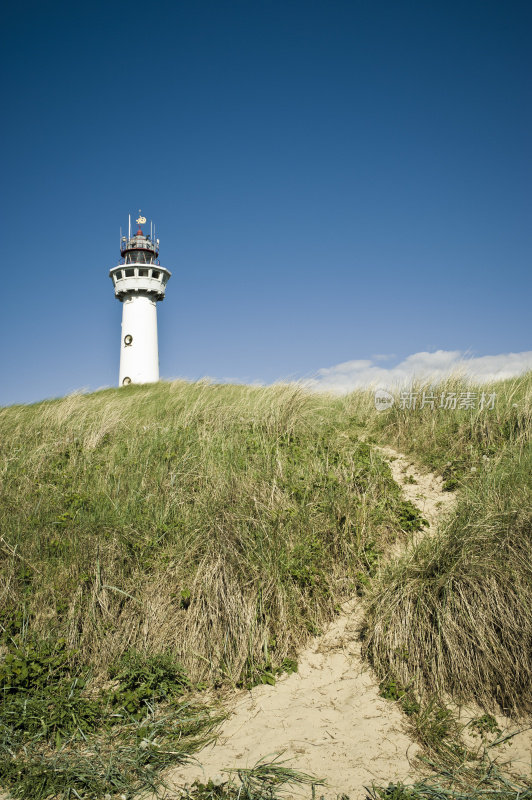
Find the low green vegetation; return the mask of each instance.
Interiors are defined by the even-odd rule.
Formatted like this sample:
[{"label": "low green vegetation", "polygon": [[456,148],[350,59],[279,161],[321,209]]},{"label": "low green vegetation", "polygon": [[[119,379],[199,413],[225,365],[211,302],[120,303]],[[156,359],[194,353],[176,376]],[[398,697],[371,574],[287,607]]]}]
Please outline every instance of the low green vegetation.
[{"label": "low green vegetation", "polygon": [[158,774],[161,768],[184,761],[208,741],[210,732],[220,719],[204,708],[192,704],[184,696],[192,687],[182,670],[168,654],[145,657],[134,651],[126,653],[110,674],[115,678],[106,686],[91,685],[90,674],[77,653],[68,651],[63,640],[59,639],[53,644],[49,641],[16,644],[13,639],[0,669],[0,780],[2,786],[10,788],[15,797],[39,800],[52,796],[99,798],[110,791],[154,788],[161,782]]},{"label": "low green vegetation", "polygon": [[[394,679],[390,678],[380,684],[380,694],[384,698],[397,703],[406,715],[411,736],[421,745],[420,755],[416,759],[419,773],[423,776],[412,784],[391,783],[386,786],[373,785],[368,791],[367,800],[482,800],[487,797],[493,800],[519,800],[532,797],[532,776],[510,775],[501,766],[497,748],[508,743],[519,730],[504,734],[491,714],[482,714],[465,725],[459,720],[456,709],[451,710],[445,701],[435,695],[420,701],[411,687],[403,687]],[[474,737],[465,737],[465,730]]]},{"label": "low green vegetation", "polygon": [[[483,775],[470,775],[466,778],[459,779],[454,775],[447,776],[447,785],[437,779],[419,781],[411,785],[395,784],[391,783],[386,787],[374,787],[368,791],[366,800],[530,800],[532,796],[532,789],[528,786],[519,781],[507,779],[491,762],[487,761],[484,766]],[[455,783],[452,788],[448,783]]]},{"label": "low green vegetation", "polygon": [[191,786],[187,786],[182,789],[180,796],[186,800],[275,800],[280,797],[286,796],[286,792],[295,789],[300,793],[306,787],[310,787],[309,797],[316,798],[316,788],[322,786],[323,782],[313,776],[293,769],[284,761],[277,757],[270,761],[262,760],[250,768],[235,770],[230,770],[205,784],[196,782]]}]

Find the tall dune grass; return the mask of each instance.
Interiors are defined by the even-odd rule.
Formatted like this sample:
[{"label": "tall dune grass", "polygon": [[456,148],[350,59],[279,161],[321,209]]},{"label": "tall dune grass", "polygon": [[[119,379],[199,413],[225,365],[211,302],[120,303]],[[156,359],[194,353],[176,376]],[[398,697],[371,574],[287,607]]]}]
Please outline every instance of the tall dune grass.
[{"label": "tall dune grass", "polygon": [[258,388],[178,382],[106,391],[0,411],[1,540],[0,621],[6,635],[62,636],[96,669],[101,670],[131,647],[147,653],[171,650],[193,677],[235,682],[260,679],[260,674],[282,664],[310,634],[317,632],[334,615],[336,606],[371,575],[387,542],[400,533],[403,503],[385,462],[359,439],[357,423],[346,401],[307,393],[293,386]]},{"label": "tall dune grass", "polygon": [[440,470],[449,487],[460,489],[456,511],[444,521],[436,536],[424,538],[419,545],[383,571],[372,589],[367,615],[366,654],[382,677],[392,677],[404,686],[413,686],[419,693],[434,692],[466,701],[474,699],[487,708],[498,706],[512,715],[530,711],[532,704],[532,449],[532,375],[486,387],[467,386],[455,379],[443,387],[455,391],[496,392],[495,409],[479,411],[390,410],[374,417],[373,428],[377,435],[412,454],[419,462]]},{"label": "tall dune grass", "polygon": [[[396,393],[393,407],[380,413],[372,409],[368,392],[355,393],[356,402],[368,428],[376,438],[389,444],[393,443],[399,450],[414,455],[418,462],[441,473],[445,479],[453,482],[453,489],[465,477],[469,476],[472,467],[481,468],[487,459],[497,455],[508,446],[522,446],[530,442],[532,427],[532,371],[517,378],[479,385],[456,374],[434,384],[417,380],[409,389],[415,398],[415,408],[401,407],[400,393]],[[445,399],[453,394],[456,398],[456,408],[440,408],[442,394]],[[423,394],[435,396],[434,408],[427,404],[422,408]],[[472,396],[473,408],[459,408],[468,393]],[[489,402],[490,395],[494,397],[492,409]]]}]

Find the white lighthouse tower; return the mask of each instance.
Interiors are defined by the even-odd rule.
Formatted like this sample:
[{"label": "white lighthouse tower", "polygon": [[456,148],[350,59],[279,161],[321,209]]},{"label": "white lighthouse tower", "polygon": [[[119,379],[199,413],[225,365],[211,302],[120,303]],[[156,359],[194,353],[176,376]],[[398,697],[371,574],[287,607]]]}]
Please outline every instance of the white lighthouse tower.
[{"label": "white lighthouse tower", "polygon": [[170,272],[159,264],[159,239],[154,238],[152,225],[150,235],[144,235],[141,226],[146,223],[146,218],[140,215],[137,220],[138,228],[135,235],[131,237],[131,217],[129,222],[128,237],[122,237],[120,242],[121,258],[119,265],[111,269],[109,273],[115,287],[115,296],[123,303],[119,379],[119,385],[155,382],[159,380],[158,341],[157,330],[157,302],[164,299],[166,283],[171,276]]}]

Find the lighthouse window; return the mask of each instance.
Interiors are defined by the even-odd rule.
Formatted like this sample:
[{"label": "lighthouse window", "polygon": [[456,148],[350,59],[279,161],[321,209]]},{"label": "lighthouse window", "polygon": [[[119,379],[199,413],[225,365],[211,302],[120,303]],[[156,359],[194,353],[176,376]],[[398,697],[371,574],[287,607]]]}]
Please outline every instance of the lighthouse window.
[{"label": "lighthouse window", "polygon": [[125,276],[128,277],[133,277],[134,275],[134,269],[126,269],[125,272]]},{"label": "lighthouse window", "polygon": [[126,264],[148,264],[153,263],[154,257],[153,253],[142,250],[129,251],[131,252],[126,253],[125,258]]},{"label": "lighthouse window", "polygon": [[139,269],[138,273],[139,277],[147,277],[148,275],[148,270],[146,269]]},{"label": "lighthouse window", "polygon": [[153,270],[152,273],[152,278],[157,279],[159,278],[159,271]]}]

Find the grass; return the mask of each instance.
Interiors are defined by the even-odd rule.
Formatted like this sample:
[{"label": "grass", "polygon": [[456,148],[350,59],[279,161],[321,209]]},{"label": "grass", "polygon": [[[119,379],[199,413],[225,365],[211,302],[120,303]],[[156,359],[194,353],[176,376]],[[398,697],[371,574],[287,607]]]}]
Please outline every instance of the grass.
[{"label": "grass", "polygon": [[[408,717],[412,735],[419,741],[432,776],[409,786],[374,787],[368,798],[464,800],[486,798],[509,800],[532,796],[530,780],[510,779],[493,764],[484,738],[497,729],[489,712],[479,717],[476,724],[484,743],[481,752],[471,753],[463,744],[460,728],[445,701],[475,701],[487,711],[498,710],[516,718],[531,711],[532,619],[529,599],[532,588],[532,372],[517,379],[479,386],[455,376],[435,387],[420,383],[412,388],[419,401],[416,408],[401,408],[397,401],[388,411],[376,412],[371,405],[371,393],[355,393],[350,399],[371,440],[393,446],[410,455],[418,464],[442,475],[445,489],[459,493],[456,508],[441,521],[438,531],[408,550],[395,562],[388,563],[372,583],[367,594],[364,652],[381,679],[381,695],[398,702]],[[438,398],[454,394],[458,401],[468,393],[476,398],[476,408],[439,409]],[[419,408],[423,392],[436,394],[435,407]],[[482,394],[495,396],[494,408],[478,408]]]},{"label": "grass", "polygon": [[[470,780],[463,780],[453,787],[448,786],[437,780],[427,780],[419,781],[409,785],[391,783],[386,787],[373,787],[369,789],[366,800],[530,800],[532,796],[532,788],[520,782],[507,779],[490,764],[486,766],[486,770],[481,777],[475,776],[473,788]],[[455,776],[449,775],[447,780],[454,782]]]},{"label": "grass", "polygon": [[[275,681],[277,675],[297,669],[297,649],[336,614],[340,603],[355,592],[363,593],[389,544],[423,523],[417,510],[403,500],[385,461],[359,437],[360,426],[346,401],[306,393],[290,385],[265,389],[178,382],[106,391],[0,410],[0,530],[0,644],[6,657],[0,681],[3,742],[0,769],[5,784],[21,797],[35,781],[35,798],[54,790],[62,796],[98,796],[104,774],[115,792],[123,779],[131,788],[145,786],[168,760],[186,758],[212,727],[212,718],[200,710],[191,714],[203,724],[180,725],[182,693],[206,686],[246,686]],[[150,754],[151,773],[143,768],[148,757],[136,733],[146,718],[159,730],[157,756]],[[158,724],[164,717],[167,733]]]},{"label": "grass", "polygon": [[383,679],[395,679],[400,685],[413,687],[418,694],[450,696],[459,701],[475,700],[488,710],[498,707],[508,714],[528,713],[532,706],[532,612],[529,600],[532,584],[532,445],[530,439],[532,383],[529,377],[486,388],[497,390],[499,407],[493,411],[457,413],[456,418],[443,414],[392,411],[374,422],[381,435],[389,435],[393,425],[393,442],[411,452],[418,460],[457,480],[461,488],[456,508],[434,537],[426,537],[397,562],[389,564],[374,584],[367,610],[365,653]]},{"label": "grass", "polygon": [[[251,687],[297,669],[297,652],[307,639],[323,630],[343,601],[358,593],[366,604],[364,652],[380,677],[382,695],[400,704],[436,773],[433,781],[371,789],[368,798],[528,798],[529,788],[508,782],[485,757],[470,765],[458,731],[441,698],[477,701],[486,710],[479,723],[486,736],[494,707],[515,715],[531,710],[532,614],[530,610],[532,530],[532,374],[482,388],[454,378],[437,388],[440,393],[496,393],[494,409],[393,408],[377,413],[371,392],[357,392],[342,398],[308,393],[295,386],[251,387],[178,382],[110,390],[0,411],[0,781],[17,797],[100,798],[156,789],[165,766],[188,759],[212,736],[220,713],[197,701],[204,687]],[[426,525],[419,511],[402,497],[374,443],[391,444],[442,475],[447,489],[458,489],[459,503],[436,532],[405,552],[397,562],[387,563],[392,544]],[[290,767],[276,763],[220,784],[191,787],[190,798],[273,798],[288,782]],[[293,775],[294,782],[307,782],[315,795],[315,778]]]},{"label": "grass", "polygon": [[186,786],[181,789],[179,797],[189,800],[273,800],[296,787],[300,790],[304,787],[310,787],[312,800],[315,800],[316,787],[323,785],[323,781],[305,773],[291,768],[277,756],[273,760],[262,759],[251,768],[226,770],[227,779],[221,775],[205,784],[196,782],[191,786]]},{"label": "grass", "polygon": [[419,514],[401,499],[385,461],[359,438],[357,427],[343,401],[309,394],[289,385],[265,389],[178,383],[78,395],[34,406],[7,408],[0,412],[0,452],[3,489],[0,504],[1,539],[0,620],[6,636],[23,636],[28,630],[42,637],[62,637],[94,670],[104,671],[131,646],[144,653],[171,650],[194,681],[209,678],[236,684],[258,666],[279,666],[310,635],[331,619],[339,602],[350,596],[358,576],[373,575],[382,552],[401,533],[402,525],[415,528]]},{"label": "grass", "polygon": [[410,784],[392,782],[385,786],[366,787],[368,792],[366,800],[530,800],[532,796],[532,784],[531,777],[511,775],[492,756],[494,749],[516,734],[501,735],[492,717],[486,731],[486,717],[481,718],[482,741],[479,747],[473,750],[465,745],[462,735],[464,728],[460,726],[452,712],[434,698],[412,716],[412,727],[423,747],[423,754],[420,760],[420,771],[424,776]]},{"label": "grass", "polygon": [[[508,447],[522,447],[530,443],[532,424],[532,371],[518,378],[480,385],[454,375],[432,387],[430,383],[413,383],[412,394],[416,399],[416,408],[402,408],[398,395],[392,409],[376,413],[371,404],[371,394],[362,392],[355,394],[353,400],[368,429],[377,440],[393,445],[403,452],[412,455],[418,463],[440,474],[451,490],[467,485]],[[447,398],[455,395],[457,408],[439,408],[442,394]],[[460,408],[460,403],[467,393],[471,394],[474,408]],[[423,394],[435,396],[434,407],[427,405],[421,409]],[[494,394],[493,408],[488,408],[488,398]],[[483,394],[485,398],[484,407],[480,408]]]},{"label": "grass", "polygon": [[[205,713],[195,712],[184,705],[181,709],[146,719],[142,725],[138,723],[122,725],[118,731],[106,729],[94,731],[79,743],[68,742],[61,748],[44,748],[37,743],[26,740],[21,751],[4,735],[0,746],[0,775],[3,788],[9,789],[12,797],[24,799],[41,800],[53,797],[63,800],[78,797],[100,800],[105,796],[119,797],[123,795],[130,797],[146,791],[157,791],[165,784],[160,773],[164,768],[185,762],[209,740],[206,736],[177,736],[178,725],[205,731]],[[151,739],[141,738],[148,728]]]},{"label": "grass", "polygon": [[221,718],[183,696],[191,687],[182,670],[169,655],[146,657],[130,652],[116,667],[111,685],[98,687],[90,684],[88,673],[75,654],[67,652],[63,640],[55,643],[43,642],[13,648],[8,652],[0,669],[0,779],[3,787],[10,789],[14,797],[42,800],[51,796],[65,798],[75,797],[100,798],[103,793],[148,789],[156,789],[161,783],[160,771],[165,767],[186,761],[212,737],[211,732]]}]

